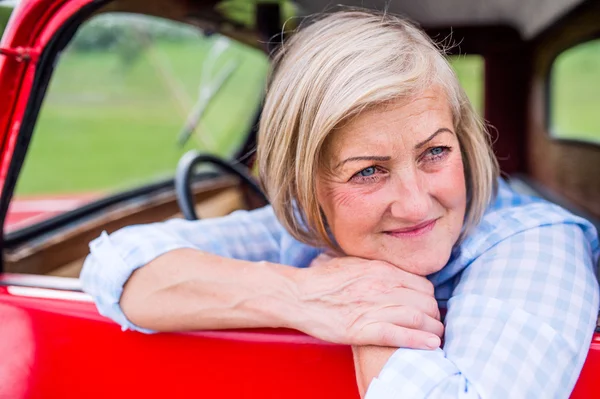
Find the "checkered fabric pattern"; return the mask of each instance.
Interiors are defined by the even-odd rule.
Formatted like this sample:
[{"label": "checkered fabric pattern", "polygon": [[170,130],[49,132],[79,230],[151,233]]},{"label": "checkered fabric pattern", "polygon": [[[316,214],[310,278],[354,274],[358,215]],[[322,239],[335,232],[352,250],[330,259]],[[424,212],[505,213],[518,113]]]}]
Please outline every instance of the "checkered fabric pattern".
[{"label": "checkered fabric pattern", "polygon": [[[479,225],[453,252],[449,263],[439,272],[429,277],[436,287],[436,297],[447,310],[444,348],[433,351],[398,348],[368,389],[366,399],[410,398],[568,398],[586,357],[598,313],[599,299],[595,268],[600,251],[597,233],[591,224],[554,205],[537,198],[516,194],[500,179],[498,195]],[[109,236],[104,234],[93,242],[81,276],[83,287],[94,299],[100,312],[127,328],[151,333],[127,321],[118,304],[123,286],[133,271],[165,252],[178,248],[194,248],[228,257],[253,261],[264,260],[304,268],[322,251],[297,242],[278,223],[270,207],[250,212],[240,211],[223,218],[191,222],[179,220],[125,228]]]}]

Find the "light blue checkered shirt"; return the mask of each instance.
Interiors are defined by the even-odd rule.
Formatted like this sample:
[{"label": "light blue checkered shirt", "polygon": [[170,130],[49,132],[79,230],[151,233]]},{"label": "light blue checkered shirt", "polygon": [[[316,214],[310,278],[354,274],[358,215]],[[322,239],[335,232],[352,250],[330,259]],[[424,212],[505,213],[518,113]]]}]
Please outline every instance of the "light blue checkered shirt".
[{"label": "light blue checkered shirt", "polygon": [[[597,318],[599,298],[595,267],[600,251],[597,233],[591,224],[554,205],[537,198],[516,194],[501,180],[498,195],[475,231],[454,251],[448,264],[439,272],[429,277],[436,287],[436,295],[442,307],[447,307],[444,348],[435,351],[398,349],[370,385],[365,398],[568,398],[585,360]],[[195,248],[223,256],[253,261],[263,260],[298,267],[307,267],[320,251],[294,240],[278,223],[271,208],[267,207],[254,211],[237,211],[226,217],[192,222],[179,220],[125,228],[109,236],[105,233],[90,244],[91,253],[86,260],[81,277],[84,290],[94,298],[100,313],[128,328],[149,332],[130,323],[120,309],[119,302],[123,286],[133,271],[166,252],[178,248]]]}]

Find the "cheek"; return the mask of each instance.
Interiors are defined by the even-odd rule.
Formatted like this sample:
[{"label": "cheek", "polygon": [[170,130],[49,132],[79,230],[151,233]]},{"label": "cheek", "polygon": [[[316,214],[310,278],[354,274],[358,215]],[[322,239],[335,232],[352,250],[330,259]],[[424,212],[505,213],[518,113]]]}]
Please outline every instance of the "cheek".
[{"label": "cheek", "polygon": [[338,187],[333,187],[328,190],[329,195],[328,196],[329,201],[331,204],[331,208],[343,212],[351,210],[364,205],[364,198],[358,190],[348,189],[350,188],[340,186]]},{"label": "cheek", "polygon": [[356,234],[361,230],[365,230],[378,221],[377,216],[379,213],[376,197],[378,196],[378,190],[368,190],[357,187],[350,187],[346,185],[325,184],[318,190],[319,202],[324,212],[333,234],[339,241],[340,237]]},{"label": "cheek", "polygon": [[445,209],[453,213],[453,215],[462,222],[467,203],[466,186],[463,163],[460,154],[456,154],[459,156],[454,156],[450,162],[438,173],[431,178],[436,181],[432,181],[430,187],[433,187],[432,194]]}]

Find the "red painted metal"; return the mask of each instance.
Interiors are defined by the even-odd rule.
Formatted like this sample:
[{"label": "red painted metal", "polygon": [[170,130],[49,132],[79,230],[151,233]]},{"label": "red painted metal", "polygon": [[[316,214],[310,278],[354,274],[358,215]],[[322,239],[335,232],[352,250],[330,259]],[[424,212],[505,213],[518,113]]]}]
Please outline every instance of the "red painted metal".
[{"label": "red painted metal", "polygon": [[[45,398],[168,397],[182,397],[193,396],[223,398],[358,398],[350,347],[326,343],[296,332],[284,330],[246,330],[147,335],[130,331],[122,332],[117,325],[99,315],[92,303],[86,301],[34,298],[9,292],[10,287],[0,287],[0,324],[3,328],[0,343],[0,381],[11,381],[11,384],[0,384],[0,398],[29,399]],[[600,335],[596,334],[584,369],[571,398],[588,398],[598,391],[597,372],[600,368]]]},{"label": "red painted metal", "polygon": [[22,47],[15,48],[0,48],[0,55],[13,56],[19,62],[28,62],[30,61],[36,63],[39,57],[39,49],[26,48]]},{"label": "red painted metal", "polygon": [[52,217],[75,209],[104,196],[99,193],[79,193],[81,194],[63,195],[23,196],[16,197],[11,200],[5,221],[4,228],[5,232],[11,232],[35,224]]},{"label": "red painted metal", "polygon": [[284,330],[237,331],[146,335],[132,331],[122,332],[117,325],[98,315],[93,304],[87,302],[32,298],[10,294],[7,287],[0,287],[0,324],[2,328],[0,344],[0,398],[25,399],[50,398],[85,398],[130,397],[171,398],[188,397],[225,398],[310,398],[315,399],[358,398],[350,347],[326,343],[298,333]]},{"label": "red painted metal", "polygon": [[598,376],[600,372],[600,334],[596,333],[593,337],[585,364],[580,375],[574,390],[571,395],[571,399],[583,399],[596,398],[600,397],[600,383],[598,380]]}]

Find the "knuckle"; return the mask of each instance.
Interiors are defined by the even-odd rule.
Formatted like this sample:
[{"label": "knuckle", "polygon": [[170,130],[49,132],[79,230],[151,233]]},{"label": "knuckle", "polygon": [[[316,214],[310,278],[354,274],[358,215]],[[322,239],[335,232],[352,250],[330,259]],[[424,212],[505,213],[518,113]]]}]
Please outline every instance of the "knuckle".
[{"label": "knuckle", "polygon": [[370,289],[377,293],[382,293],[387,291],[388,289],[388,285],[386,281],[382,279],[378,279],[373,281],[372,281],[370,285]]},{"label": "knuckle", "polygon": [[378,345],[393,347],[417,348],[418,340],[417,335],[413,332],[404,328],[398,327],[393,327],[388,325],[380,327],[378,336],[379,340]]},{"label": "knuckle", "polygon": [[432,295],[434,295],[435,291],[435,289],[433,283],[427,279],[425,279],[424,288],[425,289],[427,294]]},{"label": "knuckle", "polygon": [[435,318],[439,311],[437,300],[433,298],[432,298],[428,300],[426,304],[427,314]]},{"label": "knuckle", "polygon": [[345,344],[351,344],[358,345],[362,343],[362,335],[358,332],[354,330],[348,330],[345,335],[340,341],[340,343]]},{"label": "knuckle", "polygon": [[424,321],[424,317],[422,313],[417,311],[414,311],[410,316],[411,320],[410,321],[410,327],[415,328],[421,328],[423,325]]},{"label": "knuckle", "polygon": [[418,341],[415,333],[411,332],[406,332],[406,333],[403,338],[403,344],[402,346],[409,348],[417,348],[417,341]]},{"label": "knuckle", "polygon": [[367,323],[359,328],[355,328],[348,332],[346,336],[348,344],[357,345],[369,345],[380,344],[379,339],[381,339],[381,335],[380,328],[376,323]]},{"label": "knuckle", "polygon": [[390,346],[396,346],[399,338],[396,329],[381,326],[379,330],[379,338],[383,345]]}]

